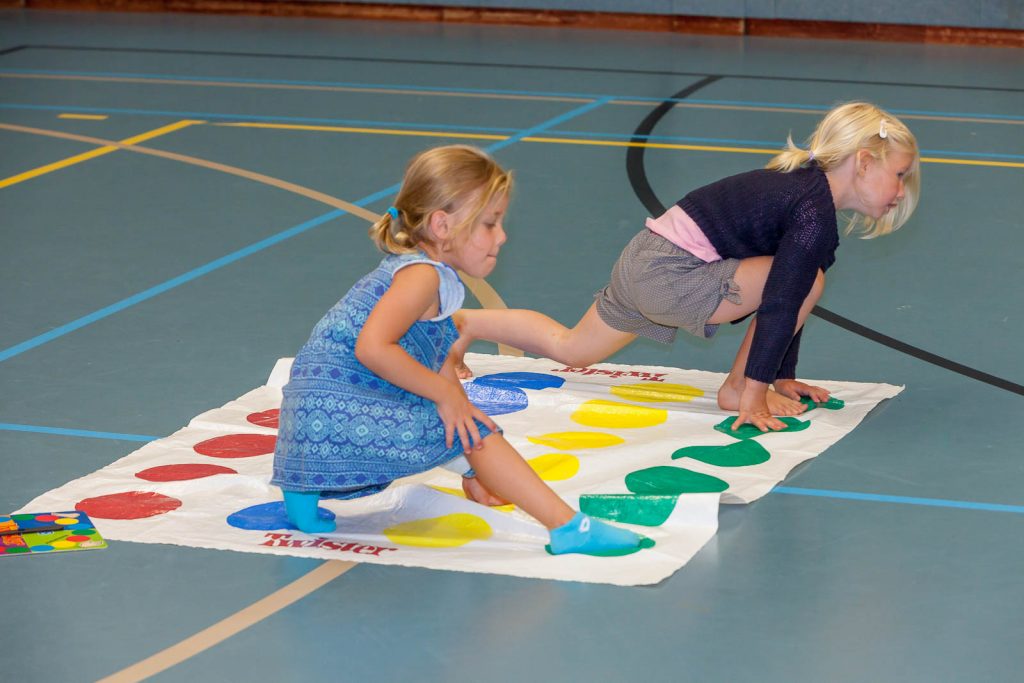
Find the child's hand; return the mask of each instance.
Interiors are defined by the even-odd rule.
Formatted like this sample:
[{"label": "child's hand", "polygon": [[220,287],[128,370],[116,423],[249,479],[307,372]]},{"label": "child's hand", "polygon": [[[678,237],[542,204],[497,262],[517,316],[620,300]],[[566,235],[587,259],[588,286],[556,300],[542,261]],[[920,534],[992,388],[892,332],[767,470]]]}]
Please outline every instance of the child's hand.
[{"label": "child's hand", "polygon": [[748,379],[740,398],[739,414],[732,427],[734,431],[744,424],[750,423],[763,432],[782,430],[786,427],[785,423],[773,417],[768,407],[767,398],[768,385]]},{"label": "child's hand", "polygon": [[461,385],[456,382],[445,381],[447,388],[444,392],[442,398],[436,402],[438,413],[445,427],[445,443],[448,448],[452,447],[457,433],[465,452],[469,453],[473,447],[482,449],[482,442],[476,422],[478,420],[495,432],[499,429],[492,419],[471,403]]},{"label": "child's hand", "polygon": [[779,379],[774,382],[774,387],[777,392],[782,395],[792,399],[797,400],[804,396],[809,397],[817,403],[823,403],[829,400],[830,394],[828,390],[820,387],[809,385],[794,379]]}]

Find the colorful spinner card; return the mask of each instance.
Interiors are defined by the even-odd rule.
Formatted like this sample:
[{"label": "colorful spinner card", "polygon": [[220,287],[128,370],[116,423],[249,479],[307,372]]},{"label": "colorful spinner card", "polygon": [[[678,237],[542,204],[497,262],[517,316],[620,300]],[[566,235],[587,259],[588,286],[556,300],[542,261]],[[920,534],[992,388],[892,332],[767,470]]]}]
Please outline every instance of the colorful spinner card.
[{"label": "colorful spinner card", "polygon": [[98,549],[107,547],[106,542],[101,536],[86,513],[76,511],[65,512],[23,513],[0,517],[0,557],[30,554]]}]

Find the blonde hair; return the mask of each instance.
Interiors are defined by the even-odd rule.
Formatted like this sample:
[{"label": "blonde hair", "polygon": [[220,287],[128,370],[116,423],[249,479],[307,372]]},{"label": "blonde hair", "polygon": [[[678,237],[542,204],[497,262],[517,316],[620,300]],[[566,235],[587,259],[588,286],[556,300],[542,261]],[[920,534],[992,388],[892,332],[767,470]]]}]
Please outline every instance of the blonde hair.
[{"label": "blonde hair", "polygon": [[493,197],[511,194],[513,182],[512,173],[505,171],[484,151],[470,145],[449,145],[429,149],[416,155],[408,164],[401,187],[392,207],[398,217],[386,212],[369,230],[369,235],[379,249],[387,253],[397,254],[414,252],[422,242],[432,242],[429,231],[430,216],[437,210],[453,213],[472,201],[471,207],[465,220],[453,227],[450,242],[474,224]]},{"label": "blonde hair", "polygon": [[904,178],[904,197],[895,208],[878,220],[854,213],[846,225],[846,233],[857,232],[864,238],[871,238],[890,233],[902,226],[915,210],[920,194],[920,156],[916,139],[909,129],[896,117],[874,105],[864,102],[849,102],[835,107],[826,114],[807,141],[806,149],[796,146],[789,135],[786,148],[768,162],[767,169],[790,172],[813,161],[825,172],[835,169],[852,155],[863,149],[869,152],[876,161],[884,161],[889,151],[900,151],[912,155],[913,161]]}]

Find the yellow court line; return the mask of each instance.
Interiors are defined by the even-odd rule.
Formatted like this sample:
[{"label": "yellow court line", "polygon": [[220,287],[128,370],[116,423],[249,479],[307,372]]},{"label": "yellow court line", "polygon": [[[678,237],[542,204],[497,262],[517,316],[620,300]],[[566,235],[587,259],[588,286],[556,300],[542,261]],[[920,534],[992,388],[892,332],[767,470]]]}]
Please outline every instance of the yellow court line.
[{"label": "yellow court line", "polygon": [[[531,137],[522,138],[522,142],[619,147],[635,147],[655,149],[773,155],[779,153],[778,149],[755,148],[626,141],[593,140],[550,137]],[[464,134],[439,131],[413,131],[390,129],[358,128],[350,127],[238,122],[213,124],[219,126],[327,132],[360,133],[378,135],[390,135],[505,140],[512,136],[485,134]],[[939,163],[946,164],[1017,168],[1024,168],[1024,162],[985,161],[929,157],[922,157],[921,163]]]},{"label": "yellow court line", "polygon": [[[820,117],[826,112],[822,109],[813,109],[778,106],[750,105],[734,105],[686,102],[682,101],[674,103],[674,108],[682,108],[777,113],[789,113],[810,115]],[[1019,125],[1024,125],[1024,119],[1001,119],[961,116],[947,116],[903,113],[899,115],[899,119],[965,123],[963,122]],[[651,101],[620,99],[611,103],[627,106],[651,106]]]},{"label": "yellow court line", "polygon": [[[102,147],[16,175],[0,181],[0,189],[14,185],[39,176],[117,151],[120,147],[113,145],[107,145]],[[119,144],[128,145],[147,140],[202,122],[190,120],[184,120],[123,140]]]},{"label": "yellow court line", "polygon": [[81,114],[63,113],[58,115],[58,118],[65,119],[90,120],[105,120],[110,117],[107,115],[95,115]]},{"label": "yellow court line", "polygon": [[104,155],[117,150],[117,146],[109,146],[96,149],[56,162],[1,180],[0,181],[0,189],[73,165],[79,163]]},{"label": "yellow court line", "polygon": [[919,160],[923,163],[951,164],[962,165],[968,165],[993,167],[1024,168],[1024,162],[1012,162],[990,161],[939,158],[923,157]]},{"label": "yellow court line", "polygon": [[204,121],[198,120],[183,120],[178,122],[144,133],[119,141],[123,145],[133,145],[148,140],[194,125],[199,125],[204,123]]}]

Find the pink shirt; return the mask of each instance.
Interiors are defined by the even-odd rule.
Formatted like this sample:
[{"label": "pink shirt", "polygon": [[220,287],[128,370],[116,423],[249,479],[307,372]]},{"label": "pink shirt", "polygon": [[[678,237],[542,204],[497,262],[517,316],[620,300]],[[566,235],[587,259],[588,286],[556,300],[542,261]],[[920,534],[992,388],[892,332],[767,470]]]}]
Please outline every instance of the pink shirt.
[{"label": "pink shirt", "polygon": [[691,217],[677,205],[673,205],[663,215],[656,219],[648,218],[645,224],[647,228],[704,261],[709,262],[721,260],[721,256]]}]

